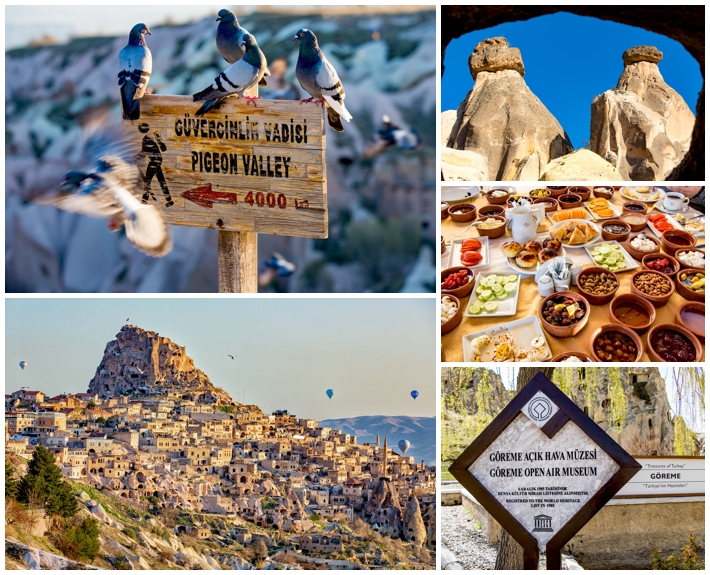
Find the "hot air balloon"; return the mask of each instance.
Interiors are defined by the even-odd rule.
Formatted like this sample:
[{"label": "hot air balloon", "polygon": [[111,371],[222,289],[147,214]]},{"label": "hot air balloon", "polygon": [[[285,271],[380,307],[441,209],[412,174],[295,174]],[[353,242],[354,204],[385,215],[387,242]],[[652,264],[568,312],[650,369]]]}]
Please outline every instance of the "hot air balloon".
[{"label": "hot air balloon", "polygon": [[332,399],[334,393],[332,389],[328,389],[327,391],[326,389],[326,395],[327,395],[329,399]]},{"label": "hot air balloon", "polygon": [[407,452],[410,447],[410,442],[407,440],[403,440],[398,441],[398,446],[403,455]]},{"label": "hot air balloon", "polygon": [[27,362],[25,361],[21,361],[20,360],[19,365],[23,371],[27,365]]},{"label": "hot air balloon", "polygon": [[419,392],[416,390],[412,390],[410,394],[413,399],[416,400],[419,395]]}]

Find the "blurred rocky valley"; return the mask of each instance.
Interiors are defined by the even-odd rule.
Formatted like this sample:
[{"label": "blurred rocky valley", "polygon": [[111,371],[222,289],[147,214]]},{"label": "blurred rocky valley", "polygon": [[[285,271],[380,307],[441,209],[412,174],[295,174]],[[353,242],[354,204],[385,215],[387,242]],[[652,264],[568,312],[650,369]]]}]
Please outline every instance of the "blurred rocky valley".
[{"label": "blurred rocky valley", "polygon": [[[284,57],[288,63],[283,84],[295,83],[295,66],[299,50],[290,40],[299,28],[310,28],[317,34],[322,50],[338,71],[347,92],[347,106],[354,118],[342,134],[327,130],[329,239],[321,240],[259,235],[259,260],[262,264],[276,251],[298,267],[289,278],[275,278],[260,290],[291,292],[422,292],[434,290],[436,91],[436,35],[435,10],[424,7],[356,7],[308,11],[280,8],[238,15],[243,26],[255,35],[269,63]],[[199,228],[173,227],[174,249],[168,256],[155,260],[133,249],[122,231],[111,234],[105,222],[35,204],[32,199],[55,188],[67,171],[90,168],[97,158],[121,134],[117,78],[117,53],[127,42],[126,36],[79,38],[64,45],[50,44],[12,50],[6,53],[6,292],[217,292],[217,232]],[[158,94],[191,94],[205,87],[227,66],[216,51],[214,16],[182,26],[147,22],[153,34],[147,40],[153,56],[153,73],[148,89]],[[364,160],[361,154],[386,114],[399,126],[417,129],[423,144],[418,150],[389,149],[373,159]]]}]

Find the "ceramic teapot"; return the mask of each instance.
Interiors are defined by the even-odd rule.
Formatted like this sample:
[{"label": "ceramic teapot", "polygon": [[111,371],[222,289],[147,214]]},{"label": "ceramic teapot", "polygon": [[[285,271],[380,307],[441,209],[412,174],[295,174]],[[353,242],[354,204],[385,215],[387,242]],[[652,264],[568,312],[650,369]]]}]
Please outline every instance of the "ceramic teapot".
[{"label": "ceramic teapot", "polygon": [[539,221],[540,215],[539,211],[531,209],[530,205],[526,204],[522,204],[506,211],[506,216],[508,219],[507,228],[511,230],[513,240],[521,244],[534,240],[537,234],[537,228]]}]

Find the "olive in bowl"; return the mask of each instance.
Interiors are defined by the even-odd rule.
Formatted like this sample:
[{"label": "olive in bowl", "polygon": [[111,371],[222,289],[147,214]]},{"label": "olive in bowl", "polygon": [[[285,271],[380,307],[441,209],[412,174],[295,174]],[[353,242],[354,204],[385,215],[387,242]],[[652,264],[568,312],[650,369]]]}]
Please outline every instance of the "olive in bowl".
[{"label": "olive in bowl", "polygon": [[551,335],[557,337],[572,337],[581,331],[589,320],[589,304],[583,296],[570,292],[557,292],[543,299],[539,309],[539,315],[544,329]]},{"label": "olive in bowl", "polygon": [[596,329],[592,334],[590,339],[592,355],[597,361],[606,362],[636,362],[640,360],[642,356],[644,348],[643,343],[639,335],[629,328],[623,325],[617,324],[607,324]]}]

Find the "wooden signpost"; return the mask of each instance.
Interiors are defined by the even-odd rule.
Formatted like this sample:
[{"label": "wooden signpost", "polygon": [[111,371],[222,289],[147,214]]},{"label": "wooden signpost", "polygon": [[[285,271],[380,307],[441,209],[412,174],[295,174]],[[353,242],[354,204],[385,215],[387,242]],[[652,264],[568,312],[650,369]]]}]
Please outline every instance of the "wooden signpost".
[{"label": "wooden signpost", "polygon": [[257,233],[326,239],[328,235],[324,117],[322,108],[316,104],[282,100],[256,100],[256,106],[243,99],[227,98],[220,108],[199,117],[194,116],[201,104],[188,96],[145,95],[141,103],[140,120],[123,122],[124,136],[131,144],[145,181],[142,199],[159,207],[168,224],[204,227],[219,230],[219,292],[257,292]]},{"label": "wooden signpost", "polygon": [[642,467],[629,455],[543,374],[539,372],[513,399],[450,467],[451,473],[524,549],[524,569],[538,570],[540,549],[546,551],[548,570],[559,570],[561,566],[561,549]]}]

